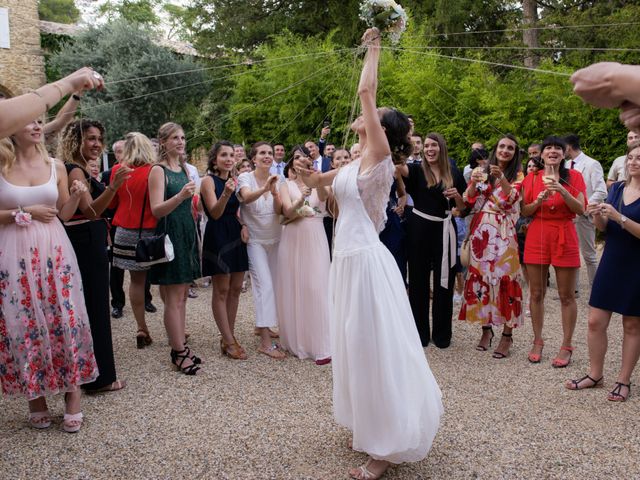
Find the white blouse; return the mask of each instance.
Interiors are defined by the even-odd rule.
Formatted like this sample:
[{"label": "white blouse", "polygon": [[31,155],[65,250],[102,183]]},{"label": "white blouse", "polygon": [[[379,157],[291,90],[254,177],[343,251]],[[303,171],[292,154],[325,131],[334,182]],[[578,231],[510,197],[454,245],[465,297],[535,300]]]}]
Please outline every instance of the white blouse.
[{"label": "white blouse", "polygon": [[[249,204],[245,204],[240,196],[240,192],[243,187],[248,187],[252,192],[259,188],[254,172],[245,172],[238,177],[238,181],[236,194],[241,203],[240,212],[241,222],[249,228],[249,244],[274,244],[279,242],[281,234],[282,228],[279,222],[279,216],[274,212],[273,205],[273,197],[270,192],[260,196],[257,200]],[[285,180],[281,177],[278,181],[277,188]]]}]

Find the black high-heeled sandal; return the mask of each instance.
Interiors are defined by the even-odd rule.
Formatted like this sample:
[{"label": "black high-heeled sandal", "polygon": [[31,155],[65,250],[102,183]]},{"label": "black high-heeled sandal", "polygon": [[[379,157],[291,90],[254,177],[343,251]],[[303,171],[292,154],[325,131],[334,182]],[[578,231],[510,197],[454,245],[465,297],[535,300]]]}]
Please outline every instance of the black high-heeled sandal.
[{"label": "black high-heeled sandal", "polygon": [[487,351],[490,346],[491,348],[492,342],[492,341],[495,335],[493,331],[491,326],[482,326],[483,333],[485,331],[489,331],[491,332],[491,336],[489,340],[489,345],[488,347],[482,346],[484,345],[479,344],[476,346],[476,350],[481,351]]},{"label": "black high-heeled sandal", "polygon": [[[506,358],[509,354],[508,350],[506,354],[501,352],[495,351],[494,351],[492,355],[492,357],[498,359],[502,359]],[[512,333],[502,333],[502,336],[508,338],[511,344],[511,347],[513,344]]]},{"label": "black high-heeled sandal", "polygon": [[202,364],[202,362],[201,358],[191,353],[190,348],[186,345],[186,341],[185,344],[185,349],[188,350],[188,354],[190,358],[193,362],[194,364],[198,365]]},{"label": "black high-heeled sandal", "polygon": [[[195,375],[200,368],[193,360],[190,355],[190,352],[188,348],[186,348],[180,351],[171,350],[171,360],[174,368],[184,374],[189,375]],[[192,360],[192,364],[185,367],[182,366],[186,359]]]}]

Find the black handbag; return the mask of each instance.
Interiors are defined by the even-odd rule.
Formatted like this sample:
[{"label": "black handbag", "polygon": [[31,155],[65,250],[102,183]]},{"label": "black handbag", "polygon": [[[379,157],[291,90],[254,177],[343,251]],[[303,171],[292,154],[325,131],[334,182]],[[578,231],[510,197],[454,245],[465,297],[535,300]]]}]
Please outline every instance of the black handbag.
[{"label": "black handbag", "polygon": [[[166,224],[167,222],[166,215],[164,218],[164,229],[165,233],[160,234],[149,237],[142,238],[142,230],[144,215],[144,211],[147,201],[148,185],[144,197],[140,221],[139,232],[139,238],[136,246],[135,259],[137,264],[144,267],[162,263],[166,263],[172,261],[175,257],[174,248],[169,236],[166,232],[167,228]],[[165,192],[164,197],[166,201],[166,174],[165,177]]]}]

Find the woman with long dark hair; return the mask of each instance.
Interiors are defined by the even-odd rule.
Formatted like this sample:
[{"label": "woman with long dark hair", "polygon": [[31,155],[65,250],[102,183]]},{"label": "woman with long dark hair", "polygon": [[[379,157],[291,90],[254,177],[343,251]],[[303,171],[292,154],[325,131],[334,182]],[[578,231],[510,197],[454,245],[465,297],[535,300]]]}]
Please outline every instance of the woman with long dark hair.
[{"label": "woman with long dark hair", "polygon": [[260,339],[258,352],[275,359],[283,359],[286,355],[272,339],[272,328],[277,327],[278,319],[276,305],[276,295],[274,289],[277,265],[278,247],[282,230],[279,220],[281,205],[278,186],[281,177],[269,173],[273,160],[273,149],[268,142],[261,141],[253,144],[249,156],[255,165],[255,170],[240,175],[238,179],[237,195],[241,203],[241,219],[248,229],[248,242],[247,247],[252,288],[256,314],[256,329]]},{"label": "woman with long dark hair", "polygon": [[[414,201],[414,206],[407,218],[407,249],[409,284],[409,297],[413,313],[423,346],[427,346],[431,339],[437,348],[446,348],[450,345],[452,333],[453,300],[456,260],[456,226],[450,210],[455,206],[461,211],[466,208],[461,195],[466,187],[462,174],[456,169],[451,168],[445,139],[439,133],[429,133],[423,141],[424,161],[398,167],[405,183],[407,192]],[[429,319],[430,301],[428,293],[430,289],[430,278],[433,271],[434,276],[431,329]]]},{"label": "woman with long dark hair", "polygon": [[439,426],[442,411],[441,394],[425,358],[401,276],[393,256],[380,241],[378,235],[385,223],[385,212],[394,172],[394,161],[401,162],[411,151],[409,118],[404,114],[392,108],[376,108],[377,73],[380,51],[380,31],[370,28],[363,36],[363,44],[368,47],[358,90],[363,114],[354,121],[351,128],[358,134],[363,156],[344,167],[323,174],[312,170],[310,161],[296,161],[295,166],[309,187],[332,185],[340,210],[336,227],[334,254],[330,276],[330,308],[334,414],[336,421],[353,431],[352,449],[368,453],[369,458],[365,464],[348,472],[355,479],[379,479],[392,463],[419,461],[427,455]]},{"label": "woman with long dark hair", "polygon": [[310,358],[320,365],[328,363],[330,359],[329,312],[329,299],[326,291],[329,279],[330,257],[323,222],[329,190],[325,187],[311,189],[304,184],[302,176],[297,175],[296,168],[293,162],[309,158],[309,151],[305,146],[297,145],[292,148],[292,158],[284,170],[289,179],[282,183],[280,189],[283,213],[290,221],[284,226],[278,250],[278,264],[276,278],[276,294],[280,337],[282,346],[299,358]]},{"label": "woman with long dark hair", "polygon": [[248,269],[247,245],[242,241],[242,226],[238,218],[239,202],[234,194],[236,188],[234,148],[232,142],[220,141],[211,148],[208,159],[208,175],[202,180],[201,193],[205,212],[208,218],[203,244],[203,276],[211,276],[213,285],[212,302],[213,315],[221,335],[220,346],[222,354],[234,359],[246,359],[247,355],[235,338],[234,330],[240,294],[245,273]]},{"label": "woman with long dark hair", "polygon": [[89,191],[81,197],[76,213],[65,223],[65,229],[74,248],[82,277],[83,290],[94,343],[94,350],[100,374],[95,382],[83,385],[83,389],[88,392],[115,391],[125,387],[125,382],[118,380],[116,374],[109,309],[109,267],[107,247],[107,222],[101,216],[115,196],[118,190],[130,174],[130,169],[125,166],[121,167],[113,178],[108,188],[90,176],[87,169],[87,161],[98,159],[103,151],[105,128],[100,122],[88,118],[72,122],[64,129],[59,145],[59,156],[65,163],[70,182],[79,181],[88,186]]},{"label": "woman with long dark hair", "polygon": [[586,188],[582,175],[575,170],[566,169],[564,162],[566,145],[563,140],[552,135],[544,140],[541,147],[541,157],[544,162],[544,170],[528,174],[522,185],[522,216],[533,216],[525,241],[524,262],[527,266],[530,289],[530,305],[534,335],[533,346],[528,355],[530,363],[540,363],[544,342],[542,336],[544,317],[544,299],[546,292],[548,271],[551,264],[555,269],[561,308],[563,335],[559,353],[552,362],[552,367],[561,368],[569,365],[573,351],[572,340],[577,318],[577,307],[575,299],[575,279],[580,266],[579,244],[573,218],[585,212]]},{"label": "woman with long dark hair", "polygon": [[477,167],[472,171],[469,185],[464,195],[465,203],[477,212],[470,226],[470,262],[464,288],[464,300],[458,319],[481,323],[483,332],[476,350],[487,351],[494,335],[492,326],[503,326],[501,341],[493,354],[494,358],[501,359],[506,357],[512,344],[512,330],[523,323],[521,276],[515,225],[519,215],[520,188],[522,180],[520,150],[516,138],[509,134],[501,138],[490,154],[487,168]]}]

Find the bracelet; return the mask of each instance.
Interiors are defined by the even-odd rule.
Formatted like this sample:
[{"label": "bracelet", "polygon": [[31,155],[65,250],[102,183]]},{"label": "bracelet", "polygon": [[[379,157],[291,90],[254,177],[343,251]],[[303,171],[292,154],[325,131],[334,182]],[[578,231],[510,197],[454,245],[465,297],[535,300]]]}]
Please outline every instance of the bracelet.
[{"label": "bracelet", "polygon": [[47,112],[50,108],[49,105],[44,99],[43,95],[36,90],[31,90],[29,93],[35,94],[43,100],[45,104],[46,110]]},{"label": "bracelet", "polygon": [[57,83],[53,82],[55,83],[51,83],[50,85],[57,89],[60,95],[60,99],[61,99],[65,96],[62,90]]},{"label": "bracelet", "polygon": [[114,189],[110,184],[109,186],[108,184],[107,189],[112,191],[114,194],[117,193],[117,189]]},{"label": "bracelet", "polygon": [[81,97],[78,95],[74,93],[73,95],[72,93],[72,98],[77,101],[81,101]]}]

